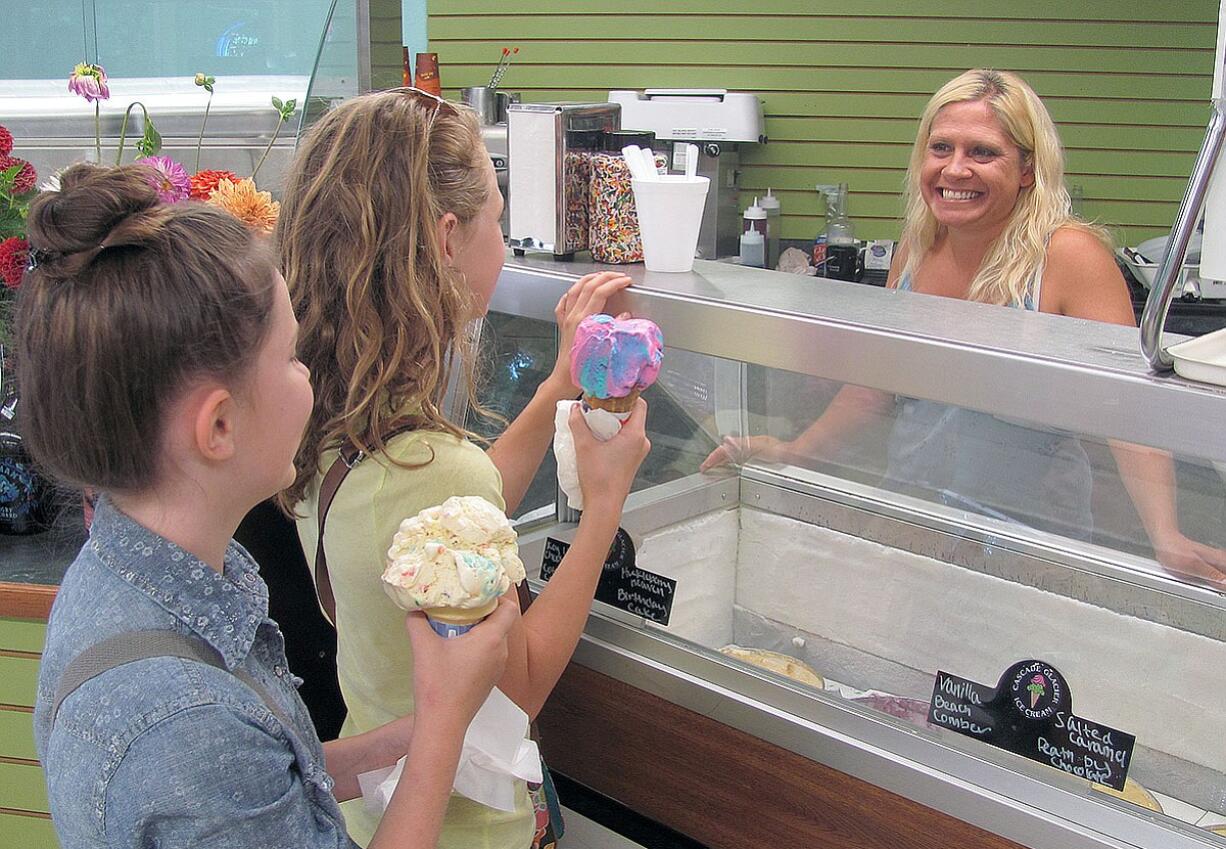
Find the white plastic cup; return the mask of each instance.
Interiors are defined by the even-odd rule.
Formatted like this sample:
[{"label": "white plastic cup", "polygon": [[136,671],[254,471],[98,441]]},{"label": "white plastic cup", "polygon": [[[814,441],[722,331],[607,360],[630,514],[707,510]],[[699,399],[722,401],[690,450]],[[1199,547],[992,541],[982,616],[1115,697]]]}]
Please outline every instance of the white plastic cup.
[{"label": "white plastic cup", "polygon": [[691,180],[683,175],[662,175],[650,180],[631,180],[638,218],[645,264],[648,270],[660,272],[688,272],[692,270],[706,197],[709,187],[709,178],[699,177]]}]

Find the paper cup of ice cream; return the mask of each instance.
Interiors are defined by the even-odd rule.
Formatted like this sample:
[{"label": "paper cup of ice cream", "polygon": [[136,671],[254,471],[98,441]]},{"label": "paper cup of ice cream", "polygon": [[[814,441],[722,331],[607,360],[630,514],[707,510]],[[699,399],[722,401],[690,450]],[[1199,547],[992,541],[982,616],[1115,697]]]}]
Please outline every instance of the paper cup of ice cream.
[{"label": "paper cup of ice cream", "polygon": [[445,637],[455,637],[468,631],[496,608],[499,597],[526,577],[522,562],[518,556],[517,536],[503,512],[481,497],[459,495],[404,520],[393,539],[381,583],[394,604],[407,611],[423,611],[435,632]]}]

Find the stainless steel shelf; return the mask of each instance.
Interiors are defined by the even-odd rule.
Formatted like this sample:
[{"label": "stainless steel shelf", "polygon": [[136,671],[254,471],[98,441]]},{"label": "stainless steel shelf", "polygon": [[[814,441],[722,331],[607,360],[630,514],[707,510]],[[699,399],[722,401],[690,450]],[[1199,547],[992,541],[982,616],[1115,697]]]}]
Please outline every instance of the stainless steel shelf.
[{"label": "stainless steel shelf", "polygon": [[[1226,390],[1150,373],[1140,353],[1138,331],[1134,328],[741,267],[723,263],[696,261],[692,274],[655,274],[638,265],[620,267],[636,284],[610,304],[610,311],[628,310],[657,321],[671,347],[863,385],[898,394],[920,397],[1102,439],[1126,440],[1200,458],[1226,462]],[[559,296],[581,275],[612,267],[580,262],[563,263],[547,258],[509,256],[490,309],[550,321]]]}]

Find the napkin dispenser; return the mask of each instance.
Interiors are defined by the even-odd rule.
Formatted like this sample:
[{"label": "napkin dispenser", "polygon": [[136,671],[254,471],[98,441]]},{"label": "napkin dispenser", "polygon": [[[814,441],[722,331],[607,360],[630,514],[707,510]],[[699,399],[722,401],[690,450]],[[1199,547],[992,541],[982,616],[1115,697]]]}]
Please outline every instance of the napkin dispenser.
[{"label": "napkin dispenser", "polygon": [[573,256],[572,244],[586,243],[586,234],[580,239],[566,230],[573,225],[566,214],[568,204],[577,201],[571,195],[588,189],[566,173],[568,162],[568,130],[615,130],[620,128],[621,107],[614,103],[511,103],[507,111],[509,176],[508,181],[509,220],[508,225],[508,244],[519,257],[530,251],[548,253],[565,257]]}]

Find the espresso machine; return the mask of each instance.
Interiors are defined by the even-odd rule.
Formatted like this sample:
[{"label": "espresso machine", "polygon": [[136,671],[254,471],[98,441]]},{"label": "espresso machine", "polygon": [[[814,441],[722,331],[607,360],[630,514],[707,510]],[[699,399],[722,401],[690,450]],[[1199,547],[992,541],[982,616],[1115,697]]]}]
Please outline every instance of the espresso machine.
[{"label": "espresso machine", "polygon": [[738,254],[741,220],[739,196],[740,154],[743,145],[766,143],[762,103],[756,95],[717,89],[647,89],[642,92],[630,90],[610,90],[607,101],[620,105],[622,126],[653,131],[662,149],[668,142],[670,153],[670,172],[684,172],[687,144],[695,144],[698,150],[697,174],[710,179],[696,254],[698,258],[713,259]]}]

